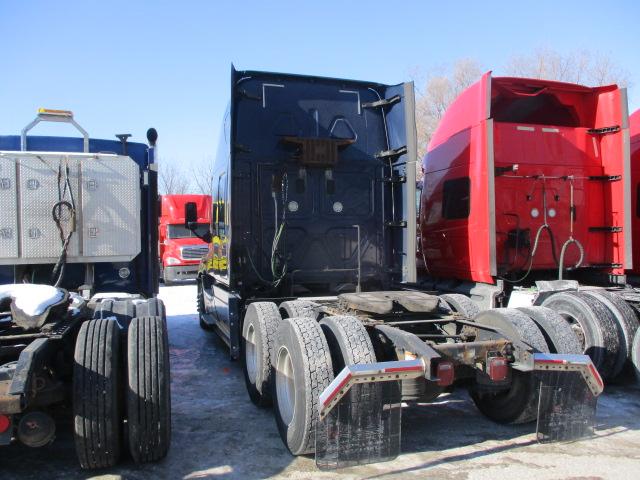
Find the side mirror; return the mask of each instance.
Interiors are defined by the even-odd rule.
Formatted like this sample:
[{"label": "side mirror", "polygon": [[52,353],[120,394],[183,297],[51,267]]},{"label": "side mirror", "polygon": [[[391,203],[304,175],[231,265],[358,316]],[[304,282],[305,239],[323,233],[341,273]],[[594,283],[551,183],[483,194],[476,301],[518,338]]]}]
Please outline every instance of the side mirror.
[{"label": "side mirror", "polygon": [[185,205],[185,216],[184,214],[185,222],[185,228],[192,230],[196,229],[197,221],[197,206],[195,202],[187,202]]}]

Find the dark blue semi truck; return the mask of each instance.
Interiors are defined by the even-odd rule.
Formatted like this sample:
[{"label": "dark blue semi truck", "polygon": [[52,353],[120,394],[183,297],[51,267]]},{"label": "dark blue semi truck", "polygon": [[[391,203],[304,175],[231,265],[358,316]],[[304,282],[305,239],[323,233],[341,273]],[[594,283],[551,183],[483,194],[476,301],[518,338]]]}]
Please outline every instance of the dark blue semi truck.
[{"label": "dark blue semi truck", "polygon": [[[68,111],[42,109],[20,135],[0,136],[0,361],[0,446],[16,441],[35,448],[53,442],[60,408],[71,404],[77,454],[82,468],[101,468],[115,465],[127,447],[135,462],[154,461],[166,456],[171,436],[169,359],[165,310],[158,298],[157,220],[158,216],[157,167],[154,156],[157,132],[150,128],[147,134],[149,145],[127,141],[130,135],[117,135],[117,140],[91,139]],[[27,136],[30,129],[43,120],[73,124],[82,134],[82,138]]]},{"label": "dark blue semi truck", "polygon": [[[377,83],[263,72],[232,70],[230,105],[224,120],[217,157],[213,165],[213,206],[209,253],[202,262],[197,281],[200,324],[204,329],[215,330],[228,345],[232,357],[242,361],[249,397],[259,407],[273,404],[278,429],[287,448],[295,455],[314,453],[320,468],[332,468],[394,458],[400,446],[399,422],[402,402],[430,401],[455,384],[468,386],[480,411],[497,422],[516,423],[539,419],[539,439],[560,438],[565,431],[583,435],[595,408],[595,399],[602,390],[602,381],[587,356],[551,348],[535,321],[523,312],[504,309],[481,312],[466,296],[422,290],[416,282],[415,258],[416,242],[415,162],[417,158],[413,84],[390,86]],[[186,226],[196,228],[196,205],[185,206]],[[573,392],[561,401],[550,393]]]}]

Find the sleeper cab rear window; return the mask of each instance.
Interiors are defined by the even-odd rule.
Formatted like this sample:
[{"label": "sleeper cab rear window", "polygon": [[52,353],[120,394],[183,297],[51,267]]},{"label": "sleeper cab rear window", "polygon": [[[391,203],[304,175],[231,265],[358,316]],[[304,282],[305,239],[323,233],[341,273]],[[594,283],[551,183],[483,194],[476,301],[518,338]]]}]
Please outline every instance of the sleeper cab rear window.
[{"label": "sleeper cab rear window", "polygon": [[463,219],[468,218],[470,211],[470,177],[463,177],[444,181],[443,189],[442,217],[445,219]]}]

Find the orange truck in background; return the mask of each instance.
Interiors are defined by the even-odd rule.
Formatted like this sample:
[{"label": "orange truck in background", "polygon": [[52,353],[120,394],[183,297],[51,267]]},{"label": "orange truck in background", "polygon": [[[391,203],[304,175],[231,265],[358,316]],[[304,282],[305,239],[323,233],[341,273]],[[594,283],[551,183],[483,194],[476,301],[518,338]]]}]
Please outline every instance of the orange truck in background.
[{"label": "orange truck in background", "polygon": [[[161,195],[160,200],[159,243],[159,251],[161,278],[167,286],[186,280],[194,280],[197,274],[199,261],[207,252],[208,246],[204,241],[197,237],[196,233],[204,233],[209,230],[211,219],[211,196],[207,195]],[[197,229],[195,233],[185,227],[185,220],[184,216],[185,205],[190,202],[194,202],[197,206]]]}]

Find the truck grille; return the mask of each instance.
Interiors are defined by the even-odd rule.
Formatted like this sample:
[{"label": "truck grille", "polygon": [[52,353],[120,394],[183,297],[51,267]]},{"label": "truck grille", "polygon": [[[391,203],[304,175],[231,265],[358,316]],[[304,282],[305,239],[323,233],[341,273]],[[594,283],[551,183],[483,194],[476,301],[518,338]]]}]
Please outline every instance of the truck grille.
[{"label": "truck grille", "polygon": [[208,253],[208,246],[204,245],[205,246],[191,246],[181,247],[181,257],[185,260],[199,260]]}]

